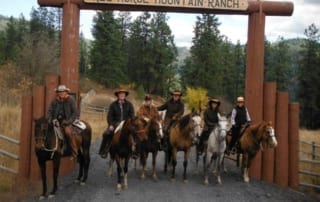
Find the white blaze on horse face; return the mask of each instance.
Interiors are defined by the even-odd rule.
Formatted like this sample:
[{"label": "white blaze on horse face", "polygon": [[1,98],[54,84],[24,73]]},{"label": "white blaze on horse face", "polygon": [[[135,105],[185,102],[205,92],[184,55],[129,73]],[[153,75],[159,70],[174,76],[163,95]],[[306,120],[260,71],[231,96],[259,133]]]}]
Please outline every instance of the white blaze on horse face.
[{"label": "white blaze on horse face", "polygon": [[268,137],[269,141],[268,141],[271,148],[272,148],[276,147],[278,143],[277,142],[275,135],[274,129],[272,127],[268,127],[267,132],[268,130]]},{"label": "white blaze on horse face", "polygon": [[164,135],[163,134],[162,121],[157,121],[158,127],[159,125],[158,131],[158,135],[161,137],[159,138],[163,138]]},{"label": "white blaze on horse face", "polygon": [[192,117],[193,125],[193,132],[195,136],[198,135],[196,136],[200,136],[200,135],[202,132],[201,121],[201,117],[198,115]]}]

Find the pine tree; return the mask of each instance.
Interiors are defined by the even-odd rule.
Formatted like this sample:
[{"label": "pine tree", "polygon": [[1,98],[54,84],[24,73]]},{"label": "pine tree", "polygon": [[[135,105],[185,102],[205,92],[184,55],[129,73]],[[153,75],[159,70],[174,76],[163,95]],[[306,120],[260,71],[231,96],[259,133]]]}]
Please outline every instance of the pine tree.
[{"label": "pine tree", "polygon": [[92,49],[90,51],[90,62],[91,66],[90,71],[90,76],[98,82],[106,86],[112,87],[116,87],[120,85],[128,82],[127,74],[125,72],[125,60],[122,48],[121,38],[121,28],[118,21],[116,20],[112,11],[107,11],[105,12],[98,12],[94,19],[94,24],[92,33],[94,38],[95,38],[92,45]]}]

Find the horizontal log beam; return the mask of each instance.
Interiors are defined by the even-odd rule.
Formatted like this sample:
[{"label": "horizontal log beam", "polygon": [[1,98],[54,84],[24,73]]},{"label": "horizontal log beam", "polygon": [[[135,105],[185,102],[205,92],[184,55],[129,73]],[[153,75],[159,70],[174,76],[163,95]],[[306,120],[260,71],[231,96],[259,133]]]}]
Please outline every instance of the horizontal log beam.
[{"label": "horizontal log beam", "polygon": [[232,10],[223,10],[219,9],[213,10],[214,9],[196,8],[183,8],[171,7],[149,6],[143,6],[139,5],[135,6],[129,5],[115,5],[101,4],[84,3],[83,0],[38,0],[38,4],[41,6],[62,7],[62,5],[69,2],[79,5],[79,9],[90,10],[110,10],[133,11],[145,11],[168,12],[172,12],[195,13],[207,13],[220,14],[243,15],[247,15],[256,12],[260,12],[260,8],[267,16],[291,16],[294,10],[294,6],[292,2],[263,1],[258,1],[248,0],[248,9],[244,11]]}]

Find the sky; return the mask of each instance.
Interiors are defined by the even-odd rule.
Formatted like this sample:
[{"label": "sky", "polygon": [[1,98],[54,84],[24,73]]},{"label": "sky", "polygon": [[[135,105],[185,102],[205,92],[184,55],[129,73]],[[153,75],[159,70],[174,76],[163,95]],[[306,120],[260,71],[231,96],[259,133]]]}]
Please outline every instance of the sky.
[{"label": "sky", "polygon": [[[313,23],[320,30],[320,0],[285,0],[294,3],[294,10],[292,16],[267,16],[266,19],[265,34],[268,40],[273,42],[278,40],[280,36],[286,39],[300,37],[304,37],[304,30]],[[168,13],[169,18],[168,23],[174,36],[176,46],[183,46],[190,47],[192,44],[193,31],[196,19],[199,14]],[[248,16],[244,15],[217,15],[220,23],[219,31],[235,44],[238,40],[242,44],[247,43]],[[36,8],[38,7],[37,0],[9,0],[6,4],[2,4],[0,8],[0,14],[8,17],[12,16],[18,18],[22,13],[26,19],[30,19],[30,14],[32,7]],[[89,39],[92,39],[91,31],[92,27],[92,19],[96,12],[92,10],[81,10],[80,15],[80,32],[83,32],[84,36]],[[140,12],[132,12],[133,18],[140,14]],[[272,0],[279,2],[284,0]]]}]

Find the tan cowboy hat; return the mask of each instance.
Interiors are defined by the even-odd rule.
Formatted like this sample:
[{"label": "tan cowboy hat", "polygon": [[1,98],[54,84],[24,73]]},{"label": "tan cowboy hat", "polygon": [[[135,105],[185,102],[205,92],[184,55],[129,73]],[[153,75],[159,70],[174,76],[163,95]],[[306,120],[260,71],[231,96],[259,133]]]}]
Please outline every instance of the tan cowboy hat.
[{"label": "tan cowboy hat", "polygon": [[56,89],[55,87],[55,91],[58,92],[70,92],[70,89],[68,88],[64,85],[59,85]]},{"label": "tan cowboy hat", "polygon": [[245,101],[244,98],[245,97],[240,96],[238,97],[237,98],[237,103],[243,103]]},{"label": "tan cowboy hat", "polygon": [[175,91],[171,92],[171,95],[177,95],[181,96],[182,95],[181,91],[177,90],[173,90]]},{"label": "tan cowboy hat", "polygon": [[114,92],[115,96],[118,96],[119,93],[125,93],[126,97],[129,93],[130,92],[122,88],[121,88]]},{"label": "tan cowboy hat", "polygon": [[211,99],[210,99],[209,103],[216,103],[219,107],[221,103],[219,99],[213,98]]}]

